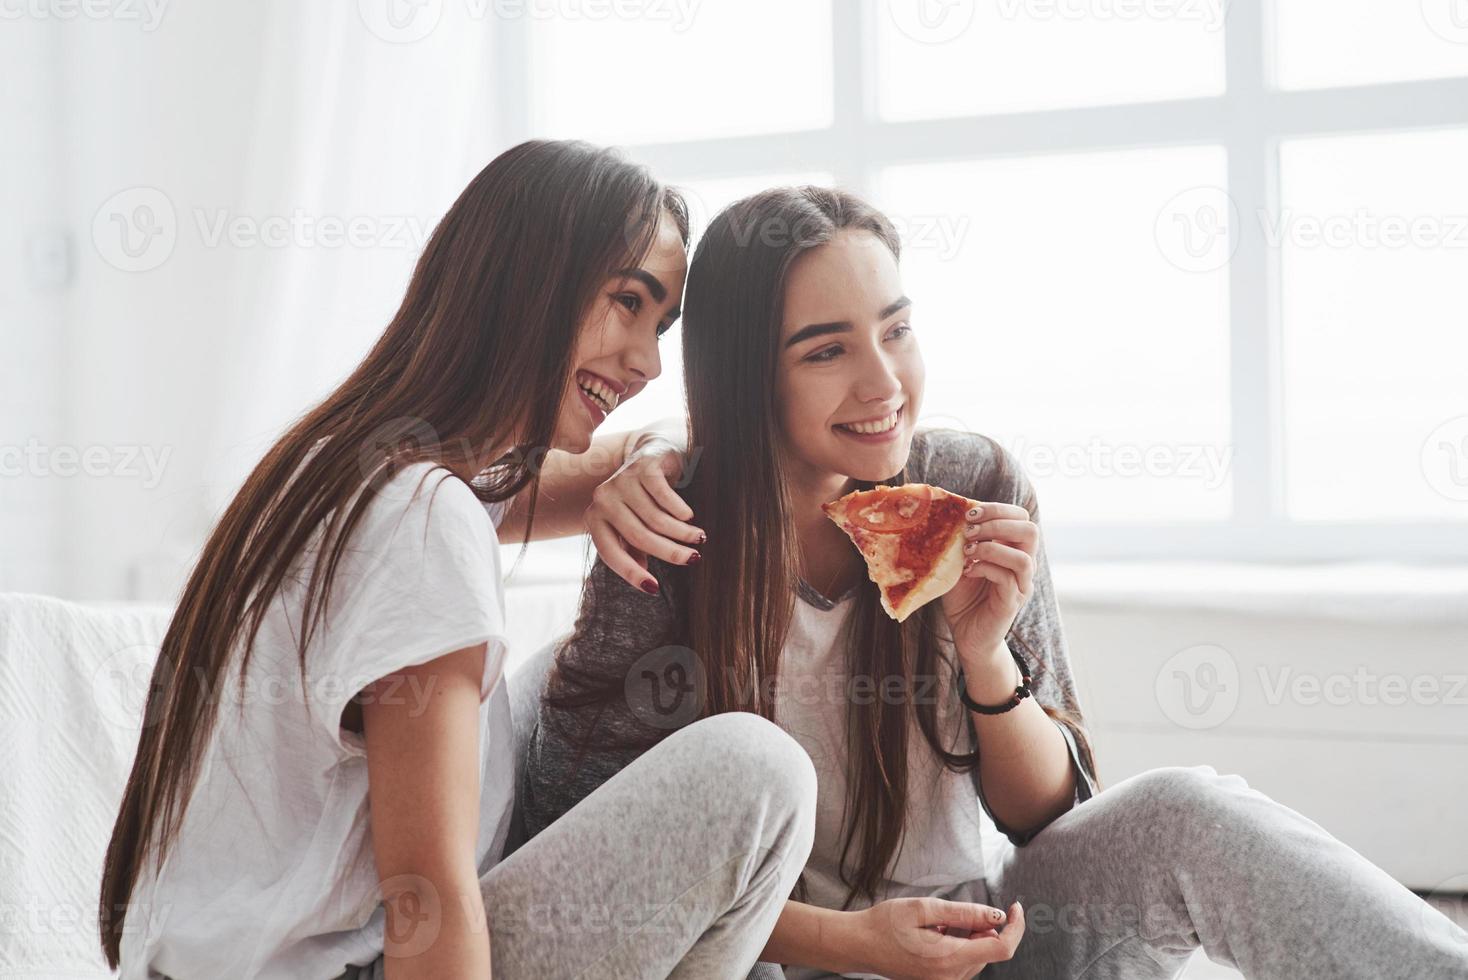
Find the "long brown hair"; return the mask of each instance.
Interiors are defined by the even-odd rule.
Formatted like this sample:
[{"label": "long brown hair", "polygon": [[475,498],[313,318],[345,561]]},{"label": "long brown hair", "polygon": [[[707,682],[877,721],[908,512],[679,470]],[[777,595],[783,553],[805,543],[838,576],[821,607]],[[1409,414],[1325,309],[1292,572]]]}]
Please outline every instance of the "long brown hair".
[{"label": "long brown hair", "polygon": [[142,721],[142,734],[105,859],[99,902],[101,944],[109,966],[116,968],[128,904],[146,861],[160,868],[179,831],[218,712],[217,688],[238,648],[241,686],[253,642],[278,588],[318,527],[324,533],[301,612],[299,658],[304,679],[307,645],[324,616],[339,559],[374,490],[414,462],[473,463],[472,489],[483,502],[503,501],[530,487],[529,516],[533,522],[539,447],[550,447],[571,371],[578,329],[608,276],[645,255],[663,213],[670,213],[687,243],[687,211],[680,197],[614,151],[579,142],[531,141],[507,150],[476,175],[437,225],[413,271],[404,299],[382,336],[348,379],[289,428],[254,469],[217,523],[190,575],[161,645]]},{"label": "long brown hair", "polygon": [[[689,407],[690,444],[701,453],[685,495],[708,540],[699,547],[704,559],[694,570],[668,567],[663,581],[678,597],[672,635],[657,641],[695,651],[701,717],[739,709],[774,718],[779,658],[787,636],[800,581],[799,548],[784,469],[775,380],[787,274],[796,258],[850,228],[870,232],[900,257],[900,238],[888,218],[856,196],[836,189],[774,188],[731,205],[715,218],[701,240],[689,270],[683,316],[684,375]],[[950,753],[953,733],[940,731],[939,703],[932,697],[873,697],[852,704],[848,716],[849,774],[841,874],[848,885],[847,907],[859,892],[871,900],[901,845],[908,801],[908,734],[914,722],[944,767],[967,773],[978,767],[978,752]],[[852,677],[904,679],[906,692],[920,691],[919,679],[951,677],[955,666],[939,644],[942,612],[934,602],[900,625],[882,611],[875,585],[863,579],[846,626],[847,664]],[[606,678],[600,692],[586,689],[595,680],[557,665],[548,701],[571,709],[624,694],[621,678]],[[977,493],[981,499],[1001,499],[1019,481],[996,444],[994,465]],[[1087,770],[1095,772],[1094,758],[1081,716],[1043,705],[1047,714],[1074,732]],[[1031,645],[1040,641],[1015,627],[1006,639],[1043,671]],[[906,468],[883,483],[897,485],[909,481]],[[1036,516],[1034,497],[1018,502]],[[649,733],[649,743],[669,733]],[[860,490],[877,485],[858,480]]]}]

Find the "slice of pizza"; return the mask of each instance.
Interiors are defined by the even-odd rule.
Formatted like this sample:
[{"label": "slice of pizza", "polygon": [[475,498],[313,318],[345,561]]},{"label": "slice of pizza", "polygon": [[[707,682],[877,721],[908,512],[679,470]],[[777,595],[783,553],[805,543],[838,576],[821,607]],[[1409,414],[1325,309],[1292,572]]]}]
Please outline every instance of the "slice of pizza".
[{"label": "slice of pizza", "polygon": [[949,591],[961,576],[964,563],[963,549],[966,512],[978,502],[927,484],[911,483],[896,487],[880,486],[868,491],[856,491],[823,506],[824,513],[847,533],[865,558],[870,579],[878,585],[883,608],[900,623],[918,608]]}]

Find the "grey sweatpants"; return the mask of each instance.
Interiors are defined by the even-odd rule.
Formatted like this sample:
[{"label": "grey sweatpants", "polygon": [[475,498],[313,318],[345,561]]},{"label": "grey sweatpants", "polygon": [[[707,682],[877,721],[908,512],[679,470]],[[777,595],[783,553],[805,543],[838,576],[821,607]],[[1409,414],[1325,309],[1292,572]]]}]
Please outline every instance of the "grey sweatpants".
[{"label": "grey sweatpants", "polygon": [[1311,820],[1253,789],[1239,775],[1221,775],[1209,766],[1157,768],[1115,784],[1056,820],[1023,848],[1004,842],[988,878],[989,903],[1002,908],[1019,899],[1026,910],[1026,932],[1013,960],[987,967],[983,980],[1144,980],[1175,977],[1199,946],[1214,960],[1234,966],[1252,980],[1443,980],[1468,978],[1468,933]]},{"label": "grey sweatpants", "polygon": [[[780,728],[754,714],[732,712],[697,721],[673,734],[641,756],[480,878],[489,922],[492,970],[495,980],[559,980],[563,978],[745,978],[753,968],[808,857],[814,834],[816,775],[806,752]],[[385,970],[381,959],[347,977],[382,979]]]}]

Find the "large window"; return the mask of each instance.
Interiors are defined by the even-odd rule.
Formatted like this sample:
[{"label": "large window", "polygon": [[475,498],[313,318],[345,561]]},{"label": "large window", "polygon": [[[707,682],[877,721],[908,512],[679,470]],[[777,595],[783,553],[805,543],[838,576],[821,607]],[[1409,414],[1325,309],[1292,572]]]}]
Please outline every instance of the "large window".
[{"label": "large window", "polygon": [[[903,270],[929,372],[925,418],[990,434],[1015,452],[1040,489],[1052,553],[1061,557],[1442,558],[1468,555],[1468,0],[783,0],[630,0],[602,5],[553,4],[507,25],[497,82],[529,97],[504,117],[511,135],[575,136],[623,144],[667,179],[688,189],[703,220],[733,199],[776,182],[837,183],[866,195],[895,218],[906,238]],[[672,370],[621,413],[623,425],[681,410],[678,371]],[[664,341],[669,364],[677,368],[677,332]]]}]

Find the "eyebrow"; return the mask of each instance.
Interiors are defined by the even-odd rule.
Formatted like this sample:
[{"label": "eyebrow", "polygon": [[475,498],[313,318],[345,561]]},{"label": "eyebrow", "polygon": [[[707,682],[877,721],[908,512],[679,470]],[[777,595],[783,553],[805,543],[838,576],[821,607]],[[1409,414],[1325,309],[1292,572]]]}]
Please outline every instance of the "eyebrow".
[{"label": "eyebrow", "polygon": [[[804,341],[829,334],[850,332],[853,328],[850,321],[834,321],[832,322],[811,324],[799,329],[787,341],[784,347],[788,348]],[[911,300],[903,295],[878,312],[878,320],[885,320],[911,304]]]},{"label": "eyebrow", "polygon": [[615,272],[614,276],[636,280],[645,286],[655,302],[660,303],[664,302],[668,295],[666,287],[654,276],[641,268],[625,268]]}]

